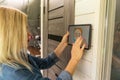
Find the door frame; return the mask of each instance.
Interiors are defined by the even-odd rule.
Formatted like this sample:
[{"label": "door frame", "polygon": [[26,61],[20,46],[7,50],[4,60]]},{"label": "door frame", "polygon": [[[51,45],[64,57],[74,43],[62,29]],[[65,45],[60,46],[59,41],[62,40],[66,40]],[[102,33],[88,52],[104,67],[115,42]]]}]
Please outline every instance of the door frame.
[{"label": "door frame", "polygon": [[[41,15],[40,14],[41,20],[40,19],[41,27],[41,57],[43,58],[47,56],[48,49],[47,45],[48,47],[48,30],[47,26],[49,26],[45,23],[47,23],[48,16],[47,12],[48,8],[47,9],[48,2],[47,4],[48,0],[41,0],[40,10],[41,9],[40,11]],[[43,77],[47,77],[46,74],[47,76],[47,70],[41,72],[43,73],[41,74],[46,75]]]},{"label": "door frame", "polygon": [[105,5],[107,5],[106,16],[106,28],[105,29],[106,33],[105,40],[105,44],[104,55],[105,53],[104,57],[105,58],[104,61],[105,59],[104,63],[103,68],[102,72],[103,70],[102,80],[110,80],[111,76],[111,70],[112,60],[113,46],[114,35],[115,21],[116,6],[116,0],[107,0],[107,4]]},{"label": "door frame", "polygon": [[99,41],[98,46],[98,52],[97,67],[97,71],[96,80],[110,80],[111,72],[112,56],[113,46],[114,32],[115,18],[116,4],[116,0],[101,0],[100,5],[101,3],[100,7],[100,11],[99,15],[100,13],[99,26],[99,36],[98,43]]},{"label": "door frame", "polygon": [[[47,44],[48,40],[48,25],[45,23],[49,23],[47,22],[48,16],[47,12],[48,10],[48,5],[47,7],[48,3],[48,0],[41,0],[41,18],[42,16],[41,21],[41,51],[42,57],[48,56],[47,55],[47,49],[48,51],[47,46],[48,42]],[[43,54],[44,54],[44,55],[43,56]]]}]

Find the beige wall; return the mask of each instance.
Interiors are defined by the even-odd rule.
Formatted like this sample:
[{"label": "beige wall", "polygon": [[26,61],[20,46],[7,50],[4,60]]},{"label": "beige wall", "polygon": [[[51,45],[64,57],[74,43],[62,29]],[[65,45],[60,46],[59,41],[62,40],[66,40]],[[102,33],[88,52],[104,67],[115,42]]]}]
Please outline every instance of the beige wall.
[{"label": "beige wall", "polygon": [[92,24],[92,33],[91,42],[91,46],[90,50],[86,50],[84,55],[77,68],[73,77],[73,80],[95,80],[96,76],[96,72],[97,56],[97,49],[98,37],[97,39],[98,35],[98,23],[99,13],[98,15],[99,11],[99,6],[100,2],[99,1],[101,0],[76,0],[75,3],[75,24]]}]

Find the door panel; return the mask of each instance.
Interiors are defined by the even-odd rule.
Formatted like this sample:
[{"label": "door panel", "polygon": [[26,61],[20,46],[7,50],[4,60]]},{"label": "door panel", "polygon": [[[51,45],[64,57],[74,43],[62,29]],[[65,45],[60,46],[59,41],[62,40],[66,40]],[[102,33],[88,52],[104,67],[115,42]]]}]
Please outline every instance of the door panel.
[{"label": "door panel", "polygon": [[57,9],[52,11],[49,11],[49,18],[50,20],[55,18],[59,18],[64,16],[64,7],[61,7]]},{"label": "door panel", "polygon": [[60,19],[49,20],[49,34],[57,35],[62,36],[66,33],[65,32],[64,19],[62,18],[58,18]]},{"label": "door panel", "polygon": [[64,6],[64,0],[49,0],[49,11],[55,9],[59,7]]}]

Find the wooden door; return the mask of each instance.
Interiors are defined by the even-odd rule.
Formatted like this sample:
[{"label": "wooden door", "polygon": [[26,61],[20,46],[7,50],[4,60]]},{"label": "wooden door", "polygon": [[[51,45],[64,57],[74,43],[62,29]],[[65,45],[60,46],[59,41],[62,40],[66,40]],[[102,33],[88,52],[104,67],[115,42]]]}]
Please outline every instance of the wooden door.
[{"label": "wooden door", "polygon": [[[45,30],[47,34],[47,49],[46,47],[47,51],[47,54],[44,54],[44,56],[47,56],[49,53],[54,51],[54,50],[60,42],[62,38],[63,35],[67,32],[68,28],[68,27],[70,24],[74,24],[74,0],[46,0],[45,3],[45,21],[46,29],[48,30]],[[53,67],[47,70],[45,75],[50,78],[50,79],[55,80],[55,79],[59,74],[66,66],[70,58],[70,56],[71,46],[68,46],[64,51],[60,58],[60,61],[56,63]]]}]

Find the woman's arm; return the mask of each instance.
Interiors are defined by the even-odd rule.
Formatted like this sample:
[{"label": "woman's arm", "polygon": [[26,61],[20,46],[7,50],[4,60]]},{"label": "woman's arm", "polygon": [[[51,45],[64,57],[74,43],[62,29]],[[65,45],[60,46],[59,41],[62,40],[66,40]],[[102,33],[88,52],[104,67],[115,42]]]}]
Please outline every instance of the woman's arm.
[{"label": "woman's arm", "polygon": [[52,53],[51,53],[45,58],[39,58],[29,55],[29,61],[31,65],[40,69],[47,69],[54,65],[59,59],[53,51]]},{"label": "woman's arm", "polygon": [[62,40],[54,51],[56,54],[58,58],[67,46],[68,44],[68,40],[69,32],[68,32],[63,36]]},{"label": "woman's arm", "polygon": [[[61,42],[60,43],[54,51],[53,53],[52,51],[52,53],[48,55],[49,56],[43,59],[41,59],[31,56],[28,58],[33,61],[31,61],[32,63],[34,61],[36,64],[37,65],[38,65],[40,69],[47,69],[54,65],[59,59],[59,57],[63,51],[66,47],[68,43],[67,40],[68,42],[68,38],[69,32],[67,32],[63,37]],[[34,64],[33,63],[33,65],[34,65]]]},{"label": "woman's arm", "polygon": [[[69,72],[72,76],[74,72],[77,66],[77,65],[79,62],[83,54],[84,48],[85,48],[85,44],[83,42],[83,38],[81,37],[79,37],[73,45],[71,52],[71,58],[66,68],[65,67],[65,71]],[[81,48],[79,47],[82,46]]]},{"label": "woman's arm", "polygon": [[[72,77],[73,74],[76,68],[76,67],[80,60],[83,54],[84,48],[85,48],[85,44],[83,42],[83,38],[81,37],[79,37],[73,45],[71,52],[71,58],[67,66],[64,71],[63,70],[59,76],[57,77],[62,79],[60,80],[73,80]],[[81,48],[79,47],[82,46]]]}]

